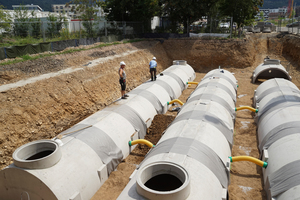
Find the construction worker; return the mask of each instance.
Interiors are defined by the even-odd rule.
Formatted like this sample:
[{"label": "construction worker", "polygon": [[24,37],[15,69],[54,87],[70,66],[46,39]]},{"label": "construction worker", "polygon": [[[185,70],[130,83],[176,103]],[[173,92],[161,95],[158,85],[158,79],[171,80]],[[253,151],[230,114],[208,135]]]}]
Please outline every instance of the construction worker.
[{"label": "construction worker", "polygon": [[126,65],[124,61],[121,61],[120,64],[119,73],[120,79],[119,77],[119,82],[121,86],[121,95],[122,95],[121,99],[128,99],[125,97],[129,97],[126,93],[125,95],[126,83],[126,78],[125,67]]},{"label": "construction worker", "polygon": [[151,77],[151,81],[155,81],[156,79],[156,68],[157,66],[156,57],[152,57],[154,58],[150,61],[149,65]]}]

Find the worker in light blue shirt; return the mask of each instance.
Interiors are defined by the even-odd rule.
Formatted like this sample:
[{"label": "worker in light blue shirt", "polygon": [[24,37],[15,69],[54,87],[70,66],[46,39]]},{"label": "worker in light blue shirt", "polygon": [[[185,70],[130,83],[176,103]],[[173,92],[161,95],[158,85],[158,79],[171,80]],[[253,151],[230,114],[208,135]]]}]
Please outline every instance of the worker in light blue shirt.
[{"label": "worker in light blue shirt", "polygon": [[156,57],[152,57],[154,58],[150,61],[149,65],[151,77],[151,81],[155,81],[156,79],[156,68],[157,66]]}]

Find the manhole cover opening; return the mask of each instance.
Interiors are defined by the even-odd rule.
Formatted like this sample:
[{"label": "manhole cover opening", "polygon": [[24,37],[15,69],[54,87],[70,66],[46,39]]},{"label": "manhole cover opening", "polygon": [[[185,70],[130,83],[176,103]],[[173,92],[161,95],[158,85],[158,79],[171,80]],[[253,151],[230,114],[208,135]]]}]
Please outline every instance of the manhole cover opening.
[{"label": "manhole cover opening", "polygon": [[175,176],[171,174],[162,174],[155,176],[148,180],[145,184],[145,186],[153,190],[160,191],[170,191],[175,190],[181,187],[183,184],[181,180]]}]

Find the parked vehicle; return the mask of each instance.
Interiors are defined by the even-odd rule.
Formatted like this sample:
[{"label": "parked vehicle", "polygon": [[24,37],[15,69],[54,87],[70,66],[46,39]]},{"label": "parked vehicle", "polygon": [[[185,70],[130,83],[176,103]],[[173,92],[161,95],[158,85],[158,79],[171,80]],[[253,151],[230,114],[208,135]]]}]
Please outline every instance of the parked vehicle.
[{"label": "parked vehicle", "polygon": [[219,27],[224,28],[229,28],[229,24],[227,23],[220,23]]},{"label": "parked vehicle", "polygon": [[[273,23],[269,22],[257,22],[257,24],[258,25],[254,26],[255,31],[256,30],[255,32],[264,32],[268,33],[276,31],[276,27]],[[259,29],[261,30],[258,30]]]},{"label": "parked vehicle", "polygon": [[286,25],[286,27],[296,27],[300,26],[300,21],[297,21]]},{"label": "parked vehicle", "polygon": [[190,32],[194,32],[198,31],[202,28],[202,24],[197,24],[199,25],[190,25]]},{"label": "parked vehicle", "polygon": [[265,25],[270,25],[274,26],[274,24],[270,22],[265,22]]}]

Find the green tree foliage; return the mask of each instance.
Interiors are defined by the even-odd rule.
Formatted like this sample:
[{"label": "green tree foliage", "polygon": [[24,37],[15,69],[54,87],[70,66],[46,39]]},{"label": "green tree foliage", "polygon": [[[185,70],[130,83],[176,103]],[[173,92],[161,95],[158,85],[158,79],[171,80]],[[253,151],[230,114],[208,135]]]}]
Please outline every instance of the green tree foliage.
[{"label": "green tree foliage", "polygon": [[151,18],[153,17],[160,11],[159,0],[106,0],[105,2],[101,2],[101,4],[103,8],[105,13],[107,13],[107,19],[110,21],[130,21],[143,22],[145,31],[149,31],[151,28]]},{"label": "green tree foliage", "polygon": [[[51,3],[52,4],[64,4],[68,2],[70,0],[50,0],[52,1],[46,0],[4,0],[0,0],[0,3],[9,9],[12,9],[11,5],[18,5],[22,4],[26,5],[27,4],[31,4],[38,5],[46,11],[52,11]],[[270,9],[275,8],[286,6],[288,6],[288,0],[265,0],[263,6],[261,7],[265,9],[272,8]],[[300,5],[300,0],[294,0],[294,4],[295,3],[298,5]]]},{"label": "green tree foliage", "polygon": [[2,5],[0,5],[0,22],[3,22],[1,23],[0,24],[0,29],[4,29],[5,31],[9,31],[11,26],[10,26],[9,22],[11,22],[11,18],[10,18],[9,14],[6,13],[4,9],[4,6]]},{"label": "green tree foliage", "polygon": [[14,16],[15,20],[14,27],[14,34],[17,36],[23,37],[27,37],[29,33],[30,23],[28,22],[30,22],[29,18],[30,14],[27,8],[23,5],[21,5],[21,6],[15,9]]},{"label": "green tree foliage", "polygon": [[262,11],[260,11],[260,16],[261,20],[259,21],[264,21],[264,12]]},{"label": "green tree foliage", "polygon": [[99,7],[100,2],[96,0],[73,0],[66,4],[67,5],[72,4],[76,4],[76,7],[72,9],[77,11],[76,12],[82,13],[80,17],[79,18],[83,21],[83,25],[86,30],[87,37],[94,37],[96,33],[95,26],[94,28],[95,25],[94,21],[97,20],[97,12],[100,11],[96,8]]},{"label": "green tree foliage", "polygon": [[64,24],[65,21],[66,23],[66,18],[60,14],[59,17],[54,16],[56,15],[50,14],[49,14],[47,18],[48,24],[47,28],[47,32],[48,36],[52,38],[55,37],[59,36]]},{"label": "green tree foliage", "polygon": [[205,32],[210,33],[216,33],[225,31],[225,29],[219,27],[219,23],[225,22],[226,24],[228,21],[225,16],[220,15],[220,11],[219,9],[222,2],[222,0],[220,0],[211,6],[207,14],[207,25],[205,29]]},{"label": "green tree foliage", "polygon": [[41,34],[41,20],[38,18],[36,16],[33,10],[31,13],[31,20],[30,18],[31,23],[30,24],[32,28],[32,36],[35,38],[39,38]]},{"label": "green tree foliage", "polygon": [[176,31],[176,30],[180,24],[184,24],[184,32],[187,32],[187,27],[193,22],[200,19],[208,14],[210,9],[220,0],[165,0],[160,0],[160,2],[162,6],[162,12],[165,16],[169,16],[168,17],[171,22],[171,26],[172,32]]},{"label": "green tree foliage", "polygon": [[220,11],[224,16],[226,16],[233,17],[233,21],[237,23],[238,27],[245,26],[243,25],[248,25],[254,21],[255,15],[259,12],[259,8],[258,7],[263,5],[263,0],[223,0],[225,1],[221,4]]}]

